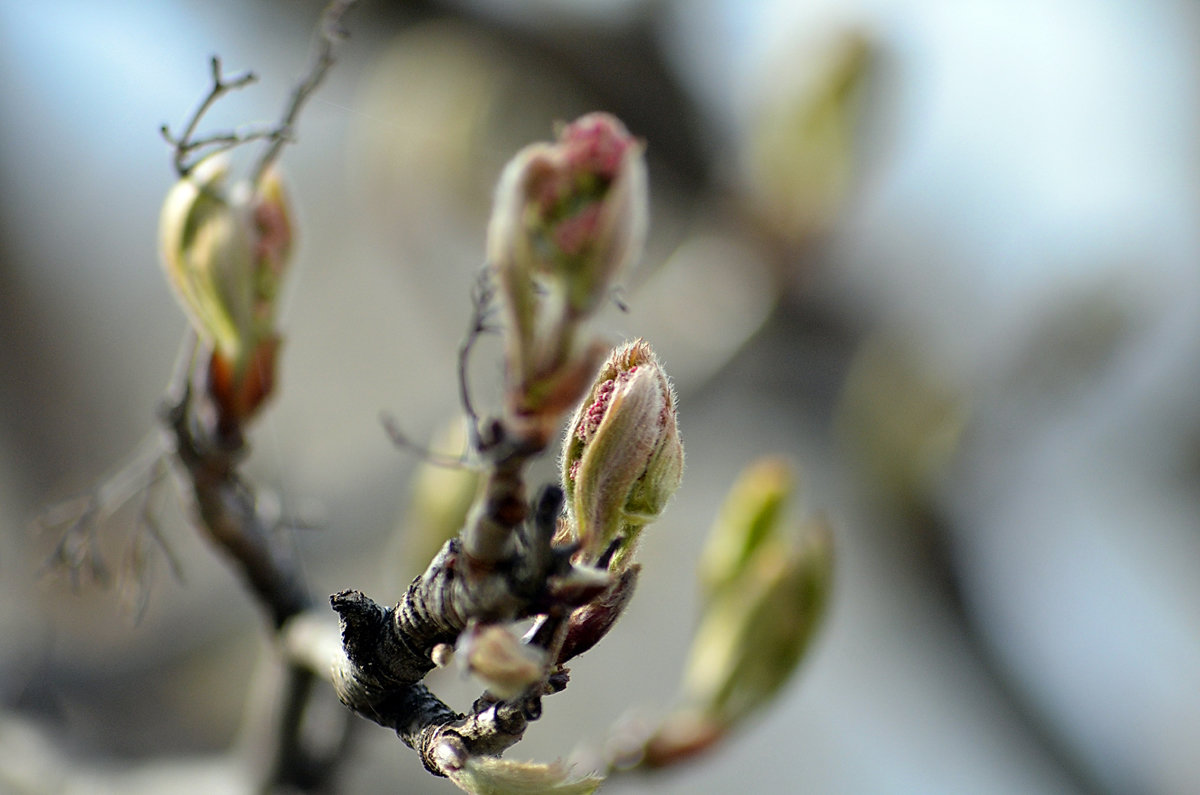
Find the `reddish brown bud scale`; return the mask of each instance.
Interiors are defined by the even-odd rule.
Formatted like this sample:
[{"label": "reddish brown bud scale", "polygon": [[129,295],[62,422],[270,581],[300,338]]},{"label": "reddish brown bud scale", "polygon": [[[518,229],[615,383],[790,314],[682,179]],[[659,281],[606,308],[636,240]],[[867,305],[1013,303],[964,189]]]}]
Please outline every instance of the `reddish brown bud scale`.
[{"label": "reddish brown bud scale", "polygon": [[220,351],[214,351],[210,359],[208,374],[208,390],[220,413],[219,424],[224,427],[235,427],[243,425],[256,414],[272,393],[275,385],[275,364],[281,341],[277,336],[260,341],[253,352],[243,374],[238,374],[233,364]]}]

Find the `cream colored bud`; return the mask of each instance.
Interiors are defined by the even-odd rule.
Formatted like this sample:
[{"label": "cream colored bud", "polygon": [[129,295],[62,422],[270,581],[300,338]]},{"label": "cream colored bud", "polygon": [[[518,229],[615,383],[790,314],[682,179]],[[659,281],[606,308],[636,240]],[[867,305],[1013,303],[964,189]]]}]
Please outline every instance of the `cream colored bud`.
[{"label": "cream colored bud", "polygon": [[[570,522],[583,545],[583,559],[596,561],[614,539],[623,537],[622,552],[629,552],[640,528],[658,518],[681,481],[684,451],[678,433],[674,395],[666,374],[647,343],[640,340],[616,348],[600,371],[588,396],[579,408],[565,438],[562,459],[562,479],[567,498]],[[624,553],[618,556],[622,565],[629,559]]]},{"label": "cream colored bud", "polygon": [[247,183],[228,186],[228,161],[214,156],[200,163],[189,175],[179,180],[169,191],[160,216],[160,242],[162,261],[169,281],[198,335],[212,345],[230,371],[238,389],[246,367],[256,356],[260,364],[265,354],[261,348],[278,346],[275,322],[277,299],[290,256],[293,237],[291,214],[280,176],[274,168],[266,172],[255,189]]},{"label": "cream colored bud", "polygon": [[254,274],[251,230],[247,212],[229,201],[226,189],[228,165],[225,159],[214,157],[203,162],[171,188],[164,203],[160,219],[160,245],[163,264],[169,281],[197,333],[230,361],[241,362],[247,354],[253,321]]},{"label": "cream colored bud", "polygon": [[576,776],[562,763],[556,762],[548,764],[526,761],[517,761],[479,754],[469,756],[459,765],[454,765],[445,771],[451,780],[462,790],[473,795],[529,795],[536,792],[545,795],[588,795],[596,791],[603,782],[602,778],[592,775]]},{"label": "cream colored bud", "polygon": [[490,693],[502,700],[514,698],[541,679],[545,673],[546,657],[544,650],[526,644],[506,627],[490,624],[477,626],[460,635],[457,652],[465,662],[467,669],[484,683]]}]

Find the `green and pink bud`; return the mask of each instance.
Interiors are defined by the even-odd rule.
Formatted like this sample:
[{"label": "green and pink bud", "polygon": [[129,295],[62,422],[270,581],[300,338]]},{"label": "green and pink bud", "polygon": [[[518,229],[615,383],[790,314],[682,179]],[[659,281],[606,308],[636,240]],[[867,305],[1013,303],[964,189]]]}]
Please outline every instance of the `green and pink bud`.
[{"label": "green and pink bud", "polygon": [[509,308],[516,369],[525,379],[559,364],[554,338],[562,336],[562,325],[573,323],[591,314],[608,296],[620,272],[642,252],[648,215],[648,197],[643,147],[614,116],[594,112],[560,128],[556,142],[531,144],[516,155],[505,168],[498,183],[488,234],[488,255]]},{"label": "green and pink bud", "polygon": [[228,187],[228,160],[215,157],[204,161],[174,185],[167,194],[160,217],[160,246],[163,264],[168,280],[197,334],[228,360],[241,363],[248,355],[248,342],[253,324],[255,284],[254,245],[248,213],[230,198]]},{"label": "green and pink bud", "polygon": [[562,454],[562,477],[569,513],[569,524],[581,545],[582,560],[597,562],[615,540],[621,539],[611,566],[615,571],[627,566],[632,559],[633,546],[641,528],[658,518],[681,481],[684,451],[678,432],[674,393],[665,372],[648,344],[640,340],[613,349],[569,427]]}]

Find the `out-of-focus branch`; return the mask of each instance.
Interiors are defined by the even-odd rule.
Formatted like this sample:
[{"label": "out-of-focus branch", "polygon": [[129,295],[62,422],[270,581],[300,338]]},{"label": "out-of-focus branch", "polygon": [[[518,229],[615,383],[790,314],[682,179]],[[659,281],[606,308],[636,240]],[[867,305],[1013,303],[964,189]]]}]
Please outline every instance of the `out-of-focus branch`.
[{"label": "out-of-focus branch", "polygon": [[239,476],[237,468],[246,451],[241,433],[222,433],[199,417],[195,393],[190,386],[184,390],[182,400],[167,406],[162,418],[171,435],[171,450],[185,473],[199,525],[214,544],[227,554],[277,629],[290,618],[308,607],[310,602],[293,560],[280,544],[273,528],[266,525],[256,505],[254,490]]},{"label": "out-of-focus branch", "polygon": [[[231,78],[223,77],[221,59],[214,55],[210,61],[212,85],[208,93],[190,116],[181,135],[175,137],[166,123],[161,126],[160,131],[163,137],[173,148],[173,165],[180,178],[186,177],[203,159],[253,140],[260,140],[270,134],[271,130],[260,130],[248,133],[230,132],[195,138],[200,121],[216,101],[228,93],[245,87],[257,81],[257,75],[249,71]],[[188,157],[201,150],[208,150],[189,162]]]},{"label": "out-of-focus branch", "polygon": [[[181,177],[165,203],[161,224],[164,266],[192,325],[182,360],[162,415],[172,457],[181,471],[197,528],[226,555],[270,619],[276,637],[285,637],[289,622],[313,606],[298,566],[275,523],[263,517],[253,487],[241,475],[238,468],[247,454],[244,431],[273,390],[280,335],[274,324],[277,299],[291,250],[292,221],[280,177],[272,167],[292,134],[301,110],[333,65],[335,46],[346,36],[341,21],[356,0],[333,0],[321,15],[311,64],[293,91],[280,122],[268,130],[194,138],[202,117],[219,97],[254,80],[250,74],[228,81],[222,77],[219,59],[212,59],[213,86],[177,139],[164,126],[163,135],[175,148],[175,167]],[[318,676],[308,660],[288,655],[283,673],[282,704],[263,788],[311,789],[326,785],[345,751],[348,723],[337,742],[322,750],[306,745],[302,729]],[[193,172],[208,156],[260,138],[269,142],[257,163],[245,194],[225,190],[225,164],[215,162]]]},{"label": "out-of-focus branch", "polygon": [[213,56],[210,62],[212,86],[188,119],[181,134],[175,136],[166,123],[159,129],[163,137],[173,148],[172,163],[179,177],[185,178],[202,162],[215,155],[251,142],[265,140],[269,143],[255,166],[251,183],[257,184],[279,156],[283,147],[294,139],[295,125],[305,104],[320,85],[335,62],[336,47],[348,35],[342,20],[358,0],[332,0],[323,13],[317,28],[317,39],[308,70],[294,88],[280,120],[271,126],[242,131],[227,131],[196,137],[200,122],[217,100],[229,93],[245,87],[257,81],[257,75],[249,71],[233,77],[224,77],[220,57]]},{"label": "out-of-focus branch", "polygon": [[270,143],[258,162],[251,183],[257,183],[279,156],[283,146],[293,138],[294,126],[305,104],[322,82],[335,61],[335,48],[346,37],[347,33],[342,20],[358,0],[332,0],[324,11],[318,26],[317,40],[308,72],[294,89],[281,121],[276,125],[270,138]]}]

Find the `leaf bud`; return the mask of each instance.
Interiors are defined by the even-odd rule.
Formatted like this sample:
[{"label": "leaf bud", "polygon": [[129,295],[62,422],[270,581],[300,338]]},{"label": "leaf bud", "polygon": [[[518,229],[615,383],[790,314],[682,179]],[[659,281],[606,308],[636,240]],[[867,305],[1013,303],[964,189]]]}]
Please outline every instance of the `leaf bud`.
[{"label": "leaf bud", "polygon": [[242,182],[228,189],[228,160],[216,156],[201,162],[169,190],[160,218],[160,248],[165,273],[195,332],[212,348],[208,386],[226,421],[241,422],[253,414],[273,390],[275,361],[280,341],[275,325],[278,297],[291,253],[293,234],[291,214],[280,176],[274,168],[268,170],[255,186]]},{"label": "leaf bud", "polygon": [[684,679],[684,690],[689,702],[718,723],[729,727],[774,697],[799,664],[822,617],[832,578],[832,547],[827,529],[821,524],[797,545],[776,537],[760,547],[735,579],[709,601],[695,636]]},{"label": "leaf bud", "polygon": [[784,458],[770,457],[761,459],[746,468],[732,487],[722,506],[703,550],[699,566],[700,581],[708,597],[740,577],[760,547],[779,535],[783,509],[794,488],[794,477],[791,465]]},{"label": "leaf bud", "polygon": [[488,235],[488,251],[493,263],[507,265],[529,274],[561,282],[571,309],[578,316],[592,311],[606,295],[615,275],[642,251],[648,212],[648,200],[643,145],[631,136],[620,120],[606,113],[590,113],[561,128],[555,143],[535,143],[522,150],[507,164],[498,184]]},{"label": "leaf bud", "polygon": [[451,767],[445,771],[451,780],[462,790],[473,795],[528,795],[532,793],[542,793],[546,795],[588,795],[596,791],[604,781],[596,775],[579,776],[561,762],[545,763],[513,760],[479,754],[473,754],[464,759],[461,765]]}]

